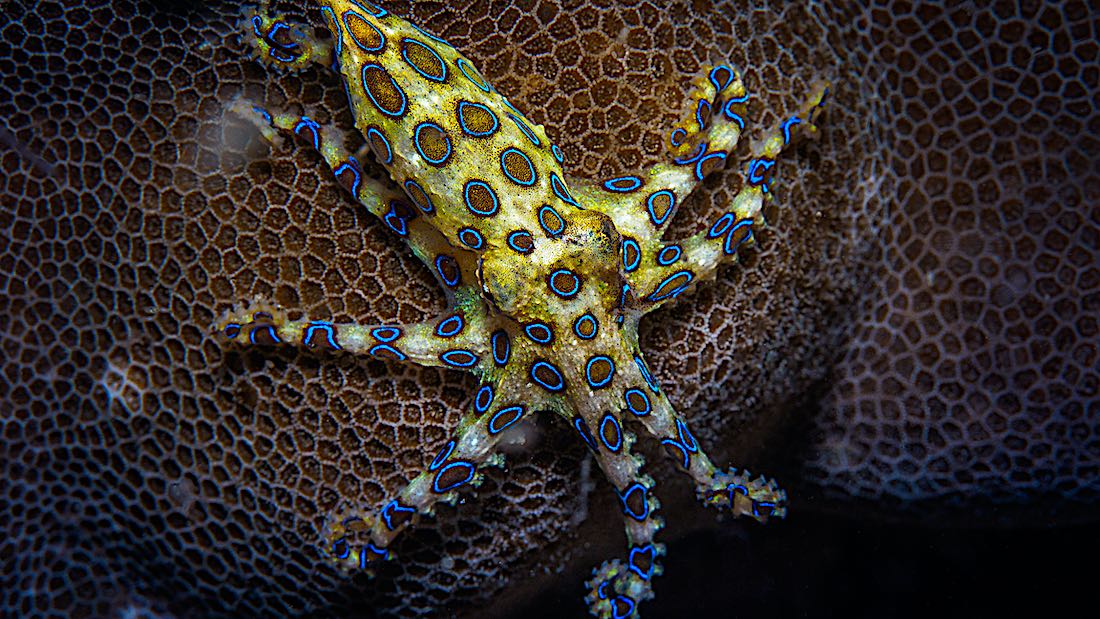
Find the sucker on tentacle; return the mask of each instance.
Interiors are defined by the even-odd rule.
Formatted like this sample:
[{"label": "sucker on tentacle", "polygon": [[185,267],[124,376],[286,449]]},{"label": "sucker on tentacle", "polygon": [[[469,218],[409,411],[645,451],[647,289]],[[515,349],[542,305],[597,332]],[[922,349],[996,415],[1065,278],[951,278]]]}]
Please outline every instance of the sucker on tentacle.
[{"label": "sucker on tentacle", "polygon": [[[389,548],[396,537],[441,501],[453,501],[461,489],[479,484],[482,467],[502,462],[496,447],[510,429],[540,410],[560,414],[588,447],[620,499],[629,554],[595,568],[586,599],[593,615],[610,618],[638,617],[640,602],[650,598],[665,547],[654,539],[664,525],[654,487],[625,422],[644,429],[691,478],[704,505],[763,522],[786,515],[786,494],[773,481],[715,467],[661,389],[638,345],[637,327],[641,316],[684,294],[753,242],[753,230],[765,224],[760,208],[770,198],[777,157],[796,139],[813,134],[829,88],[817,85],[802,108],[755,146],[745,169],[745,183],[726,211],[699,234],[669,242],[662,238],[675,211],[708,174],[725,166],[746,125],[748,96],[737,73],[724,64],[710,67],[694,81],[686,117],[671,130],[669,160],[643,172],[594,183],[572,178],[564,171],[564,158],[543,127],[531,123],[451,45],[365,0],[323,0],[319,9],[332,39],[315,39],[312,28],[295,25],[269,13],[266,4],[246,14],[242,29],[258,60],[276,68],[299,70],[315,63],[340,73],[365,147],[359,154],[347,151],[341,133],[304,115],[268,110],[257,102],[237,101],[229,111],[253,121],[268,142],[288,134],[316,150],[345,189],[411,248],[435,275],[447,295],[447,310],[421,323],[368,325],[289,318],[281,308],[262,301],[231,308],[215,327],[220,339],[242,346],[291,345],[469,371],[482,381],[458,429],[410,484],[369,514],[341,514],[330,519],[324,542],[326,556],[343,567],[369,570],[374,563],[394,558]],[[392,185],[364,176],[360,158],[368,154],[388,171]]]}]

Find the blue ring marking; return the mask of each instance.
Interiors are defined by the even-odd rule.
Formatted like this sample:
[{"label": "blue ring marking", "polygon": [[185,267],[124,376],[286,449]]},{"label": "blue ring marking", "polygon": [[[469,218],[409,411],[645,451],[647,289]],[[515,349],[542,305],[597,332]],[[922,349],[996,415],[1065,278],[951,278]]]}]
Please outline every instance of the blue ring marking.
[{"label": "blue ring marking", "polygon": [[406,38],[403,42],[407,44],[414,44],[426,50],[434,56],[439,62],[442,72],[442,76],[431,75],[423,71],[408,58],[406,46],[402,46],[401,53],[404,60],[419,74],[427,79],[440,83],[445,82],[448,74],[447,65],[435,50],[421,42],[414,39]]},{"label": "blue ring marking", "polygon": [[643,377],[646,381],[651,390],[655,393],[659,393],[659,387],[650,372],[644,360],[639,356],[635,354],[634,359]]},{"label": "blue ring marking", "polygon": [[[457,113],[460,126],[465,133],[474,137],[486,137],[492,135],[499,127],[499,122],[495,113],[489,108],[483,104],[464,101],[460,101],[457,109]],[[473,131],[466,126],[463,116],[463,109],[468,106],[478,108],[488,113],[493,121],[493,127],[484,132],[477,132]]]},{"label": "blue ring marking", "polygon": [[[491,346],[493,353],[493,358],[495,363],[500,366],[506,365],[510,358],[511,349],[510,338],[505,330],[498,330],[491,335]],[[498,357],[498,344],[501,343],[501,338],[503,338],[503,355]]]},{"label": "blue ring marking", "polygon": [[350,548],[345,538],[341,537],[333,542],[332,549],[330,553],[336,558],[341,560],[347,558],[350,554]]},{"label": "blue ring marking", "polygon": [[[671,132],[670,137],[670,143],[673,147],[677,147],[681,145],[686,137],[686,130],[680,128],[676,128]],[[679,139],[676,137],[679,136]]]},{"label": "blue ring marking", "polygon": [[[381,65],[374,63],[367,63],[362,66],[361,77],[364,90],[375,106],[379,110],[384,114],[393,117],[399,117],[404,115],[407,109],[407,99],[405,93],[399,86],[394,78]],[[401,95],[401,108],[395,112],[385,109],[381,105],[375,98],[367,84],[366,77],[367,69],[376,68],[382,70],[390,79],[395,89]]]},{"label": "blue ring marking", "polygon": [[723,112],[727,118],[737,123],[741,131],[744,131],[746,124],[744,118],[739,114],[733,111],[733,106],[738,102],[731,100],[726,103],[723,109]]},{"label": "blue ring marking", "polygon": [[[731,85],[734,80],[734,73],[732,69],[726,65],[719,65],[711,69],[709,76],[709,78],[712,84],[714,84],[717,93],[720,93]],[[728,74],[728,78],[726,79],[724,84],[720,84],[716,78],[716,73],[721,70],[725,70]]]},{"label": "blue ring marking", "polygon": [[597,450],[597,446],[587,425],[581,417],[578,416],[573,418],[573,425],[589,448],[595,453]]},{"label": "blue ring marking", "polygon": [[[385,560],[389,556],[389,552],[387,549],[378,547],[369,542],[369,543],[360,549],[359,560],[359,568],[365,570],[371,561]],[[368,550],[375,554],[380,555],[380,559],[368,559]]]},{"label": "blue ring marking", "polygon": [[388,343],[392,342],[402,335],[402,333],[400,329],[396,327],[376,327],[371,332],[372,337],[381,342]]},{"label": "blue ring marking", "polygon": [[474,408],[479,413],[483,413],[487,411],[491,405],[494,399],[494,392],[491,385],[484,385],[479,388],[474,400]]},{"label": "blue ring marking", "polygon": [[[753,233],[751,229],[752,221],[751,219],[743,219],[736,224],[727,236],[724,245],[724,251],[727,255],[731,255],[739,249],[740,245],[753,237]],[[732,246],[730,244],[735,235],[734,233],[739,229],[746,226],[750,227],[749,232]]]},{"label": "blue ring marking", "polygon": [[377,136],[386,147],[386,154],[384,158],[381,157],[377,152],[375,153],[380,159],[385,159],[379,162],[385,165],[387,165],[393,162],[393,154],[392,149],[388,140],[379,130],[372,126],[373,127],[368,128],[367,135],[368,143],[369,141],[373,147],[374,142],[371,139],[372,136]]},{"label": "blue ring marking", "polygon": [[[488,430],[491,435],[497,434],[519,421],[524,416],[524,408],[518,405],[505,408],[498,411],[491,417],[487,425]],[[503,417],[506,417],[503,425],[497,426],[497,422]],[[507,415],[512,415],[511,419],[506,418]]]},{"label": "blue ring marking", "polygon": [[705,106],[708,117],[708,120],[711,109],[711,105],[709,101],[705,99],[700,99],[696,111],[696,119],[699,126],[699,131],[701,132],[705,131],[706,125],[705,126],[706,121],[703,117],[703,111]]},{"label": "blue ring marking", "polygon": [[[649,398],[642,389],[632,388],[624,390],[624,400],[626,403],[627,409],[636,416],[640,417],[648,415],[653,410]],[[639,409],[635,408],[631,401],[630,395],[637,395],[642,398],[645,403],[644,409]]]},{"label": "blue ring marking", "polygon": [[[649,511],[647,492],[647,488],[638,482],[635,482],[623,492],[618,494],[621,502],[622,502],[624,513],[635,520],[640,522],[645,520],[648,515]],[[642,512],[638,513],[633,511],[628,504],[629,498],[636,492],[642,492]]]},{"label": "blue ring marking", "polygon": [[266,110],[258,106],[254,105],[251,107],[252,111],[261,115],[269,124],[273,124],[273,119],[270,113]]},{"label": "blue ring marking", "polygon": [[432,40],[447,46],[448,47],[453,47],[450,43],[443,39],[425,30],[420,27],[410,23],[409,25],[422,34]]},{"label": "blue ring marking", "polygon": [[662,445],[670,446],[676,448],[680,453],[682,457],[682,461],[680,464],[686,469],[690,468],[690,455],[686,447],[675,440],[671,439],[663,439],[661,442]]},{"label": "blue ring marking", "polygon": [[541,141],[529,126],[516,115],[508,112],[507,114],[525,135],[533,145],[537,147],[541,146]]},{"label": "blue ring marking", "polygon": [[[480,180],[471,180],[466,183],[464,190],[464,201],[468,209],[474,214],[483,217],[489,217],[495,215],[499,209],[499,201],[496,194],[488,183]],[[484,188],[492,198],[493,204],[491,209],[486,211],[482,211],[475,208],[469,197],[470,189],[475,186],[479,186]]]},{"label": "blue ring marking", "polygon": [[[628,567],[640,577],[644,580],[649,580],[652,576],[656,563],[656,550],[652,543],[643,546],[632,548],[628,559]],[[640,554],[648,555],[649,559],[649,569],[643,572],[636,566],[634,560],[635,556]]]},{"label": "blue ring marking", "polygon": [[611,584],[609,580],[605,580],[598,585],[597,590],[600,599],[607,599],[608,596],[606,591],[607,587]]},{"label": "blue ring marking", "polygon": [[394,231],[397,235],[404,237],[408,235],[408,229],[406,220],[397,215],[393,205],[395,201],[391,201],[389,210],[382,218],[383,222]]},{"label": "blue ring marking", "polygon": [[789,144],[791,137],[791,133],[790,128],[795,125],[802,123],[801,118],[794,116],[784,122],[781,127],[784,135],[784,145]]},{"label": "blue ring marking", "polygon": [[358,191],[361,184],[361,172],[357,160],[353,157],[349,157],[349,161],[342,163],[334,169],[334,175],[338,179],[344,171],[349,170],[353,173],[353,181],[351,184],[350,191],[354,197],[358,198]]},{"label": "blue ring marking", "polygon": [[[616,368],[613,360],[609,357],[601,355],[597,355],[589,359],[585,368],[585,374],[588,384],[594,389],[598,389],[603,387],[610,383],[615,373]],[[591,370],[593,364],[598,361],[606,361],[611,366],[607,376],[604,380],[598,382],[593,380]]]},{"label": "blue ring marking", "polygon": [[273,47],[268,51],[270,56],[278,61],[286,63],[294,62],[299,56],[274,47]]},{"label": "blue ring marking", "polygon": [[328,345],[337,350],[343,349],[336,340],[334,327],[331,323],[317,322],[312,322],[306,329],[304,334],[303,343],[308,346],[311,346],[312,339],[318,330],[325,333]]},{"label": "blue ring marking", "polygon": [[[598,333],[599,325],[595,317],[590,314],[586,313],[576,320],[573,326],[574,332],[578,338],[585,340],[590,340],[595,338]],[[585,324],[591,323],[591,329],[592,333],[588,336],[583,335],[580,328],[583,322]]]},{"label": "blue ring marking", "polygon": [[[548,235],[555,236],[562,233],[565,227],[565,221],[557,212],[554,208],[548,205],[543,205],[538,212],[538,218],[541,225]],[[552,227],[546,223],[546,215],[550,215],[556,219],[557,223],[556,227]]]},{"label": "blue ring marking", "polygon": [[[339,58],[342,54],[342,43],[344,38],[340,31],[338,18],[330,7],[324,6],[320,8],[322,15],[332,20],[332,26],[329,26],[330,32],[335,40],[335,47],[334,54],[335,58]],[[254,16],[253,23],[255,24],[256,19]]]},{"label": "blue ring marking", "polygon": [[[669,190],[663,189],[652,193],[646,200],[646,207],[651,219],[655,225],[659,226],[665,223],[676,207],[676,197],[674,193]],[[658,218],[654,209],[653,203],[657,196],[667,194],[670,200],[670,205],[662,217]]]},{"label": "blue ring marking", "polygon": [[[384,49],[387,41],[385,34],[375,25],[354,11],[345,11],[343,15],[343,22],[351,40],[361,49],[370,53],[376,53]],[[352,30],[347,21],[350,14],[357,17],[370,27],[380,37],[380,44],[376,47],[369,47],[361,42],[358,38],[351,34]],[[364,7],[361,7],[369,13],[371,12]],[[344,37],[336,37],[341,40]]]},{"label": "blue ring marking", "polygon": [[719,217],[708,231],[708,238],[715,238],[725,233],[734,222],[736,219],[736,215],[732,212],[728,212]]},{"label": "blue ring marking", "polygon": [[571,205],[580,207],[570,194],[563,181],[558,176],[555,172],[551,172],[550,176],[551,182],[551,187],[555,195],[564,202]]},{"label": "blue ring marking", "polygon": [[676,424],[681,443],[686,449],[692,453],[698,453],[698,444],[690,431],[682,420],[676,418]]},{"label": "blue ring marking", "polygon": [[401,505],[397,499],[393,499],[386,506],[381,509],[381,514],[388,530],[393,531],[395,527],[392,522],[392,518],[393,512],[412,513],[416,514],[416,510],[412,507]]},{"label": "blue ring marking", "polygon": [[276,329],[274,325],[269,324],[267,325],[259,325],[255,326],[249,330],[249,336],[250,344],[255,345],[257,344],[256,335],[257,330],[261,328],[267,330],[269,336],[275,344],[282,343],[282,340],[278,337]]},{"label": "blue ring marking", "polygon": [[[473,480],[475,473],[475,468],[473,464],[465,461],[456,461],[448,464],[440,469],[433,481],[432,487],[433,491],[439,494],[445,493],[461,486]],[[468,472],[466,478],[455,482],[445,487],[439,487],[440,478],[449,470],[456,467],[465,467]]]},{"label": "blue ring marking", "polygon": [[[575,273],[567,269],[557,269],[551,273],[548,280],[549,286],[554,293],[559,296],[565,298],[571,298],[579,292],[581,285],[581,280]],[[573,281],[572,287],[567,290],[559,290],[554,282],[556,275],[564,275],[572,277]]]},{"label": "blue ring marking", "polygon": [[306,116],[302,116],[298,122],[294,126],[293,131],[296,135],[300,135],[301,130],[308,128],[312,133],[312,146],[315,151],[320,151],[320,143],[319,124]]},{"label": "blue ring marking", "polygon": [[515,231],[509,234],[507,238],[507,243],[510,248],[519,253],[524,254],[528,254],[533,251],[533,247],[525,249],[521,248],[514,243],[516,237],[525,237],[531,240],[532,246],[534,242],[531,234],[523,229],[518,231]]},{"label": "blue ring marking", "polygon": [[[529,375],[538,384],[549,391],[554,392],[559,392],[564,390],[565,385],[564,378],[559,370],[553,365],[545,361],[540,360],[531,365]],[[545,382],[536,375],[536,369],[541,367],[546,369],[556,376],[556,382],[552,384]]]},{"label": "blue ring marking", "polygon": [[224,334],[227,338],[232,339],[236,338],[239,334],[241,330],[241,325],[238,323],[228,323],[224,328]]},{"label": "blue ring marking", "polygon": [[452,349],[440,354],[439,359],[451,367],[464,368],[468,368],[473,366],[479,361],[478,356],[470,351],[462,349]]},{"label": "blue ring marking", "polygon": [[383,561],[389,558],[389,550],[385,548],[377,546],[371,542],[367,542],[369,543],[360,550],[360,569],[365,569],[371,560],[368,557],[367,549],[373,553],[379,555],[379,559],[375,559],[372,561]]},{"label": "blue ring marking", "polygon": [[749,161],[748,168],[748,176],[747,180],[751,186],[762,186],[762,190],[767,193],[769,188],[765,177],[766,171],[775,165],[775,161],[764,158],[760,158]]},{"label": "blue ring marking", "polygon": [[465,58],[457,58],[456,64],[466,77],[471,82],[480,89],[487,93],[491,92],[491,88],[488,83]]},{"label": "blue ring marking", "polygon": [[[647,301],[656,302],[675,297],[684,291],[695,278],[695,274],[688,270],[680,270],[664,279],[647,298]],[[676,279],[686,277],[686,280],[674,286],[670,290],[665,290],[665,286],[671,286]]]},{"label": "blue ring marking", "polygon": [[679,260],[682,254],[682,248],[678,245],[670,245],[663,248],[657,255],[657,263],[661,266],[668,266]]},{"label": "blue ring marking", "polygon": [[553,333],[549,326],[544,323],[538,322],[533,322],[524,327],[526,333],[528,337],[537,343],[542,344],[548,344],[552,342],[553,338]]},{"label": "blue ring marking", "polygon": [[[623,444],[623,436],[620,424],[611,413],[606,413],[601,421],[598,435],[601,441],[609,451],[616,453],[620,450]],[[614,427],[615,431],[616,441],[613,445],[607,441],[606,437],[605,426],[609,424]]]},{"label": "blue ring marking", "polygon": [[695,169],[695,178],[700,181],[703,180],[704,176],[702,169],[704,163],[709,160],[717,158],[725,161],[727,154],[724,152],[713,152],[701,158],[696,162]]},{"label": "blue ring marking", "polygon": [[685,165],[692,164],[704,155],[708,146],[706,143],[700,143],[693,154],[687,158],[681,159],[673,159],[674,163],[678,165]]},{"label": "blue ring marking", "polygon": [[642,181],[639,177],[633,176],[624,176],[611,179],[604,182],[604,187],[609,191],[621,193],[626,193],[634,191],[642,186]]},{"label": "blue ring marking", "polygon": [[369,2],[357,0],[349,0],[354,4],[368,13],[375,17],[381,18],[387,15],[388,11]]},{"label": "blue ring marking", "polygon": [[[624,595],[619,595],[615,597],[615,602],[611,605],[613,609],[613,614],[612,619],[625,619],[633,614],[636,604],[632,597]],[[624,607],[620,612],[620,606]]]},{"label": "blue ring marking", "polygon": [[[435,165],[439,165],[447,161],[452,153],[452,147],[450,138],[446,132],[437,124],[429,122],[424,122],[416,126],[413,143],[416,149],[422,158],[430,164]],[[434,160],[428,157],[421,147],[419,143],[420,132],[424,129],[429,127],[434,128],[442,134],[447,147],[446,153],[440,158]]]},{"label": "blue ring marking", "polygon": [[[627,303],[627,296],[631,289],[629,285],[624,283],[622,287],[619,302],[619,308],[625,308]],[[621,324],[623,316],[620,314],[617,318],[618,323]]]},{"label": "blue ring marking", "polygon": [[[432,213],[434,210],[434,206],[431,201],[430,197],[419,183],[412,179],[410,179],[405,181],[404,186],[406,193],[412,202],[425,213]],[[426,206],[420,203],[420,202],[410,189],[410,185],[416,188],[419,192],[427,201],[427,205]]]},{"label": "blue ring marking", "polygon": [[456,441],[452,439],[441,448],[427,469],[430,471],[434,471],[442,465],[455,449],[456,445]]},{"label": "blue ring marking", "polygon": [[[534,165],[528,156],[521,151],[513,147],[510,147],[503,151],[500,158],[501,162],[501,167],[504,174],[508,179],[522,186],[529,187],[536,183],[537,177]],[[512,152],[517,153],[526,162],[530,172],[530,180],[525,182],[513,176],[508,170],[504,162],[505,156]]]},{"label": "blue ring marking", "polygon": [[467,227],[460,230],[458,236],[460,241],[465,245],[471,249],[478,250],[484,246],[484,238],[478,231],[472,228]]},{"label": "blue ring marking", "polygon": [[556,161],[560,164],[564,162],[564,156],[562,152],[558,146],[555,144],[551,146],[551,151]]},{"label": "blue ring marking", "polygon": [[451,338],[461,333],[464,327],[464,322],[461,314],[455,314],[440,322],[437,326],[436,331],[437,335],[444,338]]},{"label": "blue ring marking", "polygon": [[442,263],[448,260],[454,261],[453,257],[446,255],[440,255],[436,257],[435,264],[436,269],[445,285],[452,288],[458,285],[460,281],[460,269],[455,265],[454,279],[448,279],[444,269]]},{"label": "blue ring marking", "polygon": [[407,360],[408,356],[389,344],[378,344],[369,349],[368,354],[374,356],[378,356],[380,352],[389,352],[399,361]]},{"label": "blue ring marking", "polygon": [[[639,267],[641,257],[641,250],[639,244],[633,239],[628,237],[623,239],[622,246],[623,265],[626,272],[632,272]],[[627,262],[628,258],[627,247],[631,247],[635,249],[635,259],[631,262]]]}]

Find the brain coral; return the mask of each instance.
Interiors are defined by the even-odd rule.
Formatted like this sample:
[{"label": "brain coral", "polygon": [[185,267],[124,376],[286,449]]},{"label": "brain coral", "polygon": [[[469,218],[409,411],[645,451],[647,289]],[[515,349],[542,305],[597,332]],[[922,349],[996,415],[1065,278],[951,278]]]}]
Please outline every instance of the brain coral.
[{"label": "brain coral", "polygon": [[[382,227],[350,202],[305,149],[264,149],[224,108],[239,94],[280,107],[294,101],[350,125],[338,83],[314,70],[270,81],[235,39],[238,3],[15,1],[0,6],[0,228],[0,416],[0,509],[7,517],[0,552],[2,609],[17,615],[108,616],[125,607],[183,616],[468,612],[474,602],[524,596],[519,583],[541,574],[582,582],[584,573],[552,574],[591,543],[616,506],[602,481],[590,489],[585,456],[566,428],[548,419],[532,426],[503,471],[493,470],[476,498],[422,525],[395,548],[401,556],[374,581],[344,577],[319,559],[315,532],[340,495],[377,505],[437,450],[471,394],[471,386],[453,374],[288,351],[228,353],[207,336],[217,313],[240,298],[265,295],[314,315],[370,322],[419,320],[443,307],[431,277]],[[654,371],[717,457],[770,466],[792,489],[792,510],[859,504],[893,517],[968,518],[994,504],[1007,525],[1034,515],[1079,518],[1100,498],[1097,341],[1100,295],[1100,129],[1098,19],[1083,2],[945,10],[893,2],[838,8],[739,3],[532,0],[514,3],[478,1],[466,10],[433,3],[386,2],[388,8],[450,39],[561,144],[578,175],[614,177],[658,160],[689,78],[706,62],[729,60],[742,70],[750,94],[752,128],[768,127],[788,111],[780,106],[820,76],[838,86],[827,128],[780,177],[773,225],[737,269],[642,326]],[[732,167],[685,207],[674,227],[688,233],[713,218],[741,181]]]}]

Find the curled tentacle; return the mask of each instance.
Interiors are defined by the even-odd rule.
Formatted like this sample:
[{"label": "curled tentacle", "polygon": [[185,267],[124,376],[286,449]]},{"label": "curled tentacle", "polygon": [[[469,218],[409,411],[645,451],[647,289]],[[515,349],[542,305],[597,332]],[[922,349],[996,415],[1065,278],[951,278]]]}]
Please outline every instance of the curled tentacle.
[{"label": "curled tentacle", "polygon": [[700,499],[707,505],[722,510],[729,510],[735,517],[748,516],[764,524],[770,518],[785,518],[787,510],[787,495],[785,490],[781,489],[775,481],[761,476],[753,480],[750,472],[733,469],[715,474],[709,489],[699,491]]}]

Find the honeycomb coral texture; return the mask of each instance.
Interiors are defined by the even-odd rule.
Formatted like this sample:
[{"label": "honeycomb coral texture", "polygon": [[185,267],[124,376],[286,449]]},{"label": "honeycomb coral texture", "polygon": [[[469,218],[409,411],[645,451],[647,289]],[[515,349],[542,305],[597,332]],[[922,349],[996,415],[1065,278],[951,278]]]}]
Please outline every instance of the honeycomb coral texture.
[{"label": "honeycomb coral texture", "polygon": [[[504,471],[491,468],[476,500],[444,509],[394,547],[400,557],[373,580],[345,577],[321,561],[315,535],[340,495],[373,507],[402,486],[447,438],[474,388],[455,374],[283,350],[230,353],[207,337],[215,317],[236,300],[264,295],[316,317],[372,322],[422,320],[443,308],[432,278],[382,226],[353,204],[305,148],[267,149],[223,109],[239,95],[280,108],[292,100],[318,109],[320,120],[351,126],[338,81],[315,70],[271,80],[236,40],[238,3],[14,1],[0,5],[0,336],[0,513],[7,515],[0,547],[0,609],[18,616],[111,616],[128,607],[151,616],[223,616],[463,613],[535,571],[551,570],[579,547],[575,515],[589,509],[577,475],[584,456],[567,428],[549,420],[533,428]],[[387,1],[386,7],[451,40],[561,145],[577,173],[607,179],[658,161],[686,81],[708,62],[729,61],[741,70],[753,100],[750,129],[768,128],[819,75],[838,86],[821,139],[800,149],[776,183],[778,207],[744,263],[650,322],[641,335],[655,372],[703,442],[719,444],[717,460],[756,446],[783,453],[773,420],[804,416],[811,428],[785,483],[826,496],[824,507],[868,502],[890,515],[965,517],[986,502],[1001,504],[1006,523],[1038,505],[1056,515],[1081,513],[1099,499],[1097,316],[1100,305],[1100,132],[1098,20],[1085,3],[918,10],[903,2],[839,9],[676,2],[531,2],[476,2],[468,9]],[[730,168],[683,207],[674,227],[685,234],[712,220],[740,185],[740,171]]]}]

